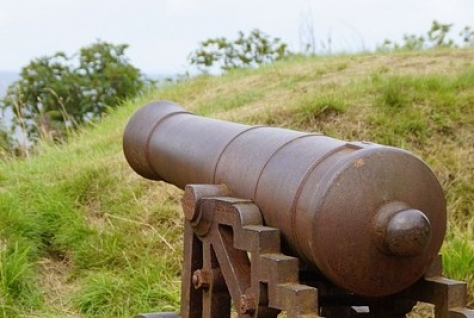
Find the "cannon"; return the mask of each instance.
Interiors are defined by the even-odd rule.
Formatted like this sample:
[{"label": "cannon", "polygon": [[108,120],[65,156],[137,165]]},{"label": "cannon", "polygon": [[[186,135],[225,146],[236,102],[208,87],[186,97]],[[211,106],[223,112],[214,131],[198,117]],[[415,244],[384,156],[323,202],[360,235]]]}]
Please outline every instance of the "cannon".
[{"label": "cannon", "polygon": [[123,137],[124,154],[131,167],[143,177],[170,183],[184,190],[182,201],[184,216],[184,257],[182,275],[180,317],[229,317],[233,311],[239,317],[266,317],[279,315],[282,311],[291,317],[310,316],[405,316],[418,301],[434,304],[436,316],[452,316],[473,317],[474,312],[466,308],[467,298],[466,283],[443,278],[440,251],[446,228],[446,205],[442,188],[433,172],[421,159],[401,149],[367,142],[348,142],[315,133],[305,133],[276,127],[244,125],[198,116],[169,101],[154,101],[139,109],[128,122]]}]

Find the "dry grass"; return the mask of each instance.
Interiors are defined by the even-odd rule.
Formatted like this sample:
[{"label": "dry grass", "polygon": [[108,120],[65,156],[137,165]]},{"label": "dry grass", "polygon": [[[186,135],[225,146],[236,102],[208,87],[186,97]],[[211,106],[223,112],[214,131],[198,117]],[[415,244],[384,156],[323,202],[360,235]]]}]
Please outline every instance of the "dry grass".
[{"label": "dry grass", "polygon": [[79,288],[71,278],[70,267],[67,261],[61,260],[56,260],[49,258],[44,258],[38,262],[38,266],[39,284],[42,288],[42,292],[44,297],[51,306],[49,316],[74,317],[76,318],[82,315],[75,310],[74,310],[70,301],[71,296],[75,294]]}]

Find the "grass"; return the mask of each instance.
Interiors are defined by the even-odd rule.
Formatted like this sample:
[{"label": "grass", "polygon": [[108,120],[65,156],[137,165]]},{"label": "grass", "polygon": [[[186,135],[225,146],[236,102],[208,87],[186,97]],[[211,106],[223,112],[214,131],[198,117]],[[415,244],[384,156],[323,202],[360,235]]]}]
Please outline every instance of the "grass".
[{"label": "grass", "polygon": [[471,293],[471,305],[472,303],[472,293],[474,290],[474,219],[471,218],[467,226],[467,230],[463,231],[456,226],[452,226],[451,232],[447,236],[444,249],[450,254],[444,254],[443,265],[445,272],[450,274],[454,278],[460,278],[468,283],[468,289]]},{"label": "grass", "polygon": [[180,206],[181,191],[164,183],[144,180],[130,169],[122,154],[122,133],[128,118],[138,107],[154,99],[171,100],[194,112],[212,117],[250,124],[268,124],[306,131],[318,131],[344,140],[367,140],[404,148],[424,159],[436,173],[446,193],[449,216],[448,233],[442,250],[446,276],[468,282],[471,306],[474,301],[474,233],[474,66],[471,62],[474,50],[435,51],[306,58],[300,57],[254,70],[237,70],[219,77],[204,76],[164,87],[131,101],[104,118],[100,123],[86,128],[63,145],[42,144],[36,156],[22,160],[0,162],[0,315],[10,317],[49,316],[76,317],[129,317],[141,312],[170,311],[178,309],[182,252],[182,214]]},{"label": "grass", "polygon": [[34,279],[33,264],[28,258],[29,252],[29,245],[16,241],[11,244],[4,244],[0,253],[0,292],[1,296],[0,303],[0,315],[4,318],[18,315],[18,305],[29,307],[39,305],[39,291],[34,287],[33,282]]}]

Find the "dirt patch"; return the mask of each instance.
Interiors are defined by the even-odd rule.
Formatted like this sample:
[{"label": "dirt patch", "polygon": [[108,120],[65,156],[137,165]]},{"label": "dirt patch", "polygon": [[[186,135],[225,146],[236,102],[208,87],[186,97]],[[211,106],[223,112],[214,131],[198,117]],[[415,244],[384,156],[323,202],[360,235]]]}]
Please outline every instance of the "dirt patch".
[{"label": "dirt patch", "polygon": [[44,301],[50,311],[52,316],[59,315],[62,317],[81,317],[80,313],[78,313],[73,309],[69,299],[78,289],[73,280],[71,280],[69,265],[67,261],[60,261],[47,258],[44,258],[38,262],[39,268],[39,283],[41,288],[42,288]]}]

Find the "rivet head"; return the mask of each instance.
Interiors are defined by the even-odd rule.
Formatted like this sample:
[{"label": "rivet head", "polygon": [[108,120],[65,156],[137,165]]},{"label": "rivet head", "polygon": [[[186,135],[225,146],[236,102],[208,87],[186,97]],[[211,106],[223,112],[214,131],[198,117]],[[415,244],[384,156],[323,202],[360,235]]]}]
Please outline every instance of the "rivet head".
[{"label": "rivet head", "polygon": [[195,289],[208,289],[210,286],[210,274],[207,270],[198,269],[193,273],[192,278],[192,283]]},{"label": "rivet head", "polygon": [[255,299],[252,294],[248,293],[246,294],[242,294],[240,297],[240,312],[243,314],[248,313],[252,313],[255,311],[256,307],[256,303]]}]

